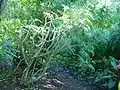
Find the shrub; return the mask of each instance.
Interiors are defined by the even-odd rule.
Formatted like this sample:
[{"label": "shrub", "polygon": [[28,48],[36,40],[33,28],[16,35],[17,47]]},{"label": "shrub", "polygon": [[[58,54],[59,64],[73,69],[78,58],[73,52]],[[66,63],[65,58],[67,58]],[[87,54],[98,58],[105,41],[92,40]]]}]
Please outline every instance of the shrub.
[{"label": "shrub", "polygon": [[46,21],[44,25],[39,26],[35,25],[36,20],[33,20],[30,25],[26,25],[22,26],[21,27],[17,32],[18,34],[18,38],[17,42],[16,42],[21,53],[22,57],[23,61],[24,59],[25,67],[22,76],[21,80],[21,84],[28,84],[36,81],[42,77],[45,74],[46,70],[47,67],[49,63],[52,59],[54,55],[55,55],[61,50],[64,45],[60,44],[62,39],[63,40],[64,36],[65,38],[63,29],[55,27],[53,23],[54,17],[53,19],[53,14],[47,13],[45,13],[45,21]]}]

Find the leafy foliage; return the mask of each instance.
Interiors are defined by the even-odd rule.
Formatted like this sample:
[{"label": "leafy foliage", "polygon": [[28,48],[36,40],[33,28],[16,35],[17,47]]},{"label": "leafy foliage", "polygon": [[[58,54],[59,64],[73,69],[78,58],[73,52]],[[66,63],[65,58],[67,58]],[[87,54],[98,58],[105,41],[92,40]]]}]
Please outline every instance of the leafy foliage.
[{"label": "leafy foliage", "polygon": [[[98,85],[110,88],[114,85],[116,77],[116,59],[120,58],[119,54],[120,50],[120,34],[119,30],[120,26],[120,9],[119,4],[112,2],[107,2],[107,3],[102,0],[45,0],[9,0],[8,5],[1,17],[0,28],[1,31],[0,36],[0,40],[1,46],[0,50],[1,54],[0,55],[7,55],[5,56],[0,56],[7,60],[7,58],[13,60],[10,62],[14,62],[14,58],[18,53],[17,61],[17,69],[21,67],[23,72],[21,76],[21,84],[26,84],[31,83],[36,81],[43,76],[45,72],[50,61],[57,59],[63,66],[74,70],[78,76],[81,75],[85,76],[87,78],[92,79],[93,83],[97,83]],[[19,54],[16,50],[20,51]],[[22,66],[19,65],[22,64]]]}]

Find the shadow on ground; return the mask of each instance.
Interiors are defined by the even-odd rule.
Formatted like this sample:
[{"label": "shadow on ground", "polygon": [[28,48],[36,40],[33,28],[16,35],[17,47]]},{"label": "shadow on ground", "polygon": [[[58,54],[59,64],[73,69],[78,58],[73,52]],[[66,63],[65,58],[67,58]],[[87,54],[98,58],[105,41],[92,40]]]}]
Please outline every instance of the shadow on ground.
[{"label": "shadow on ground", "polygon": [[11,81],[7,81],[5,80],[0,82],[0,90],[104,90],[102,89],[101,88],[94,85],[92,85],[88,84],[88,82],[84,80],[80,79],[81,80],[76,79],[71,75],[71,71],[67,69],[60,67],[57,65],[53,63],[51,63],[48,68],[48,70],[45,76],[34,84],[32,86],[28,87],[23,87],[16,83],[15,83],[14,79],[13,81],[9,80]]}]

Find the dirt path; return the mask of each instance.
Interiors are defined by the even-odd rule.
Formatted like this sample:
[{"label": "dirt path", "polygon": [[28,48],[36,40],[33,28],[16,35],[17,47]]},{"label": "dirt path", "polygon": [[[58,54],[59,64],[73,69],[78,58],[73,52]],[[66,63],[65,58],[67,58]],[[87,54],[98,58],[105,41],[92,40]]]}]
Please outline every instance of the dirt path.
[{"label": "dirt path", "polygon": [[54,64],[50,64],[50,68],[49,66],[48,71],[46,75],[47,76],[45,76],[35,84],[29,88],[22,87],[12,82],[1,82],[0,85],[0,90],[103,90],[99,88],[98,87],[89,85],[87,81],[81,80],[83,79],[79,80],[75,79],[71,74],[72,72],[70,70],[66,69],[64,69]]},{"label": "dirt path", "polygon": [[89,85],[88,82],[84,81],[81,77],[81,80],[78,80],[74,78],[74,77],[70,74],[74,72],[71,72],[71,71],[67,69],[63,69],[63,68],[58,66],[54,64],[51,64],[49,68],[48,67],[48,72],[47,76],[42,79],[41,82],[42,83],[45,85],[40,84],[42,85],[38,86],[39,87],[41,87],[41,90],[103,90],[101,89],[96,86]]}]

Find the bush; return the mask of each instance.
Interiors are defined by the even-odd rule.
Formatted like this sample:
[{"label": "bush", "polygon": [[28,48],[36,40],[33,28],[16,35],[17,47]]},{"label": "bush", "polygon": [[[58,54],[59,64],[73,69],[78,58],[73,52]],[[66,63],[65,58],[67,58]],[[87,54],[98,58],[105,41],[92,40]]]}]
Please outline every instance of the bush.
[{"label": "bush", "polygon": [[[119,6],[114,5],[114,3],[111,4],[100,1],[94,0],[59,0],[61,1],[54,0],[48,1],[50,0],[9,0],[8,7],[1,17],[0,27],[2,34],[0,34],[1,39],[0,40],[1,45],[4,40],[9,42],[10,41],[13,48],[19,51],[18,55],[19,59],[17,57],[17,65],[16,63],[17,69],[21,68],[23,72],[21,78],[21,84],[28,84],[36,81],[43,76],[47,68],[48,63],[52,60],[56,59],[62,63],[64,67],[72,68],[76,72],[78,76],[81,75],[85,76],[93,81],[93,83],[97,83],[98,85],[103,86],[110,88],[113,86],[116,78],[116,59],[118,59],[118,53],[120,49],[119,42],[120,37],[119,36],[119,25],[120,23]],[[9,53],[7,57],[11,58],[14,63],[14,57],[16,57],[16,51],[11,48],[5,48],[5,49],[1,47],[2,56],[3,52]],[[22,64],[22,66],[19,65]]]}]

